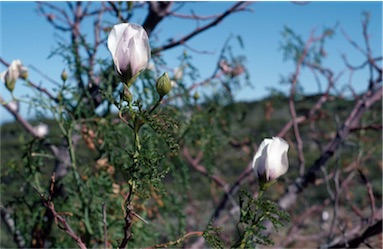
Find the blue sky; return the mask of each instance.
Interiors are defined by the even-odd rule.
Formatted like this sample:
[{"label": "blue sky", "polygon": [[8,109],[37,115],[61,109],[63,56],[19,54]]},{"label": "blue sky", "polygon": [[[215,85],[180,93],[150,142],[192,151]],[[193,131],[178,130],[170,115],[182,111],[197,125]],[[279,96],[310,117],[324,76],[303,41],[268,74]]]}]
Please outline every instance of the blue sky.
[{"label": "blue sky", "polygon": [[[246,66],[249,71],[253,88],[245,88],[236,94],[236,100],[252,100],[264,97],[268,94],[268,87],[274,87],[284,91],[289,90],[288,86],[279,84],[280,76],[290,74],[294,69],[292,63],[283,61],[283,56],[280,46],[282,39],[281,32],[284,26],[289,26],[306,40],[313,29],[320,31],[325,27],[332,27],[337,23],[357,42],[363,45],[363,39],[361,31],[362,12],[366,11],[371,14],[371,24],[369,30],[371,37],[371,46],[376,55],[382,55],[382,2],[312,2],[304,5],[294,4],[290,2],[256,2],[250,7],[254,11],[234,14],[223,20],[221,24],[189,41],[188,45],[194,48],[211,52],[213,54],[199,54],[191,53],[195,64],[200,69],[201,77],[210,75],[216,64],[218,54],[226,39],[230,34],[241,36],[245,46],[243,50],[236,46],[235,48],[238,53],[246,55],[247,59]],[[0,16],[1,20],[0,31],[0,49],[1,57],[9,62],[15,59],[20,59],[27,67],[32,65],[59,82],[61,72],[66,66],[61,57],[48,58],[52,50],[56,48],[57,32],[43,17],[38,15],[36,9],[36,2],[0,2]],[[326,52],[329,54],[324,63],[331,66],[336,72],[344,68],[340,55],[346,53],[351,62],[361,63],[363,58],[346,40],[341,34],[338,29],[335,37],[328,41]],[[193,21],[180,21],[174,17],[160,24],[155,31],[161,42],[172,36],[179,37],[194,29],[196,25]],[[192,7],[196,13],[203,15],[213,14],[232,6],[233,2],[202,2],[186,4],[183,10],[187,14]],[[170,67],[176,67],[178,63],[177,58],[185,48],[181,47],[163,52]],[[318,89],[312,76],[303,74],[305,80],[303,87],[307,93],[315,93]],[[50,89],[54,86],[31,69],[29,76],[33,81]],[[352,85],[359,91],[363,91],[366,74],[355,74]],[[29,93],[23,85],[22,81],[18,81],[16,86],[15,95],[19,97]],[[13,119],[4,109],[0,108],[1,122]],[[8,101],[10,97],[2,83],[0,83],[0,94]],[[133,21],[141,24],[145,17],[144,13],[137,15]],[[22,106],[21,112],[27,116],[27,106]],[[106,49],[100,55],[106,58],[109,54]],[[346,83],[349,75],[345,75],[340,82]],[[0,71],[5,70],[5,66],[0,65]]]}]

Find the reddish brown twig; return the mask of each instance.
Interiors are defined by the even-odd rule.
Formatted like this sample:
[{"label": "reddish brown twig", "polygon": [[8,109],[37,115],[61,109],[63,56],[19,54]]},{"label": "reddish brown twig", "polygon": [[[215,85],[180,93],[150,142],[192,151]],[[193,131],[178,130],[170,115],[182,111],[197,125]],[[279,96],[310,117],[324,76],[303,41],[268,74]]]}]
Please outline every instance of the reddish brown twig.
[{"label": "reddish brown twig", "polygon": [[183,154],[185,158],[191,167],[195,170],[201,174],[210,178],[219,186],[223,188],[225,190],[227,186],[227,184],[220,178],[218,176],[209,174],[209,173],[205,167],[199,163],[201,159],[203,154],[202,151],[199,152],[197,157],[193,159],[189,152],[188,148],[184,146],[183,150]]},{"label": "reddish brown twig", "polygon": [[43,202],[44,206],[48,208],[52,213],[53,216],[55,220],[56,225],[61,229],[67,233],[77,244],[81,249],[85,249],[87,248],[83,241],[81,239],[72,229],[65,218],[56,212],[53,202],[51,201],[55,182],[55,178],[54,173],[51,178],[50,190],[50,194],[48,198],[46,199],[44,195],[39,192],[36,188],[34,188],[35,190],[39,195]]},{"label": "reddish brown twig", "polygon": [[128,241],[131,239],[132,235],[131,230],[133,219],[133,208],[131,205],[127,205],[126,209],[125,210],[125,215],[124,220],[125,218],[124,233],[124,237],[119,246],[118,247],[119,249],[122,248],[126,248]]}]

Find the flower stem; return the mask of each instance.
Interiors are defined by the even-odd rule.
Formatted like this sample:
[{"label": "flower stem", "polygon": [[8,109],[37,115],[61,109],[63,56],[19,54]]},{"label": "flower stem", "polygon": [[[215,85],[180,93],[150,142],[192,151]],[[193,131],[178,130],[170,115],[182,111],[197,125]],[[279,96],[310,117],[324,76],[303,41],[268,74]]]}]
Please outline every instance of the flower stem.
[{"label": "flower stem", "polygon": [[163,97],[160,97],[156,104],[155,104],[149,112],[149,115],[153,114],[152,113],[162,102]]}]

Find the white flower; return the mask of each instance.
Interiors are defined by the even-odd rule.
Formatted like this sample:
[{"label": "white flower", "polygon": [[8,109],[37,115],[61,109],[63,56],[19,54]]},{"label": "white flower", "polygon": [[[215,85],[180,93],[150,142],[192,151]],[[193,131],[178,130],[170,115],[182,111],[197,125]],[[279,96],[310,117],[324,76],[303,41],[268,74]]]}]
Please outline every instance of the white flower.
[{"label": "white flower", "polygon": [[5,71],[0,74],[0,78],[5,84],[8,90],[12,92],[15,86],[16,80],[20,77],[26,79],[28,75],[28,71],[27,68],[23,67],[21,61],[19,60],[13,60],[10,65]]},{"label": "white flower", "polygon": [[35,127],[34,128],[35,131],[37,136],[42,138],[46,136],[48,134],[49,130],[49,128],[47,124],[44,124],[42,123],[40,124]]},{"label": "white flower", "polygon": [[283,139],[278,137],[274,137],[271,139],[267,138],[263,140],[257,152],[254,157],[252,166],[255,173],[261,181],[269,182],[274,180],[287,172],[289,166],[288,161],[287,153],[289,146],[287,142]]},{"label": "white flower", "polygon": [[112,55],[116,71],[122,78],[123,82],[127,83],[140,72],[148,67],[151,53],[148,36],[143,27],[137,24],[129,23],[123,23],[114,26],[108,37],[108,49]]}]

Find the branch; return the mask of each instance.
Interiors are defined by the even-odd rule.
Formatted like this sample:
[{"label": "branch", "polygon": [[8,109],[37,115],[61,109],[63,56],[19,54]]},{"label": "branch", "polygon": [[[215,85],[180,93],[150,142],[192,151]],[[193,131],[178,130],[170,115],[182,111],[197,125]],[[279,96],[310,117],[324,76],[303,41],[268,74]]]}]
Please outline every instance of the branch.
[{"label": "branch", "polygon": [[15,220],[11,217],[10,213],[5,209],[6,208],[0,207],[1,212],[1,216],[2,220],[6,226],[9,232],[12,234],[14,242],[17,244],[18,248],[25,248],[25,242],[24,238],[16,227]]},{"label": "branch", "polygon": [[371,214],[369,218],[369,225],[371,225],[373,218],[375,214],[375,200],[371,183],[369,181],[362,171],[363,170],[358,169],[358,172],[362,180],[366,186],[368,194],[370,201]]},{"label": "branch", "polygon": [[133,207],[129,204],[128,204],[125,210],[126,212],[124,219],[125,219],[124,232],[124,237],[119,246],[118,245],[118,249],[122,248],[126,248],[128,242],[131,238],[132,236],[131,229],[133,221]]},{"label": "branch", "polygon": [[212,179],[216,184],[224,189],[228,188],[227,187],[227,185],[222,179],[215,175],[210,175],[206,168],[202,165],[199,164],[199,162],[202,157],[202,150],[201,153],[197,158],[193,159],[189,152],[188,148],[184,147],[183,150],[183,154],[190,166],[198,172],[205,176],[206,176]]},{"label": "branch", "polygon": [[305,175],[302,177],[297,178],[295,182],[289,186],[286,194],[280,198],[278,203],[282,209],[286,209],[290,207],[295,201],[299,193],[303,191],[308,185],[314,182],[316,177],[315,174],[321,167],[325,165],[349,134],[354,127],[355,127],[362,116],[370,107],[370,106],[379,101],[381,101],[382,95],[382,87],[380,86],[375,92],[369,91],[359,100],[347,119],[342,126],[338,131],[334,139],[328,143],[325,150],[321,155],[314,163]]},{"label": "branch", "polygon": [[[38,192],[38,191],[35,187],[35,189],[39,194],[45,206],[51,211],[54,218],[56,224],[59,228],[63,230],[71,237],[75,240],[77,244],[81,249],[85,249],[87,248],[85,244],[82,241],[80,237],[76,235],[70,226],[67,222],[66,219],[56,212],[52,199],[54,189],[55,179],[55,175],[54,172],[51,178],[50,193],[50,194],[47,200],[43,197],[45,196]],[[58,225],[59,222],[62,226]]]},{"label": "branch", "polygon": [[198,237],[203,236],[203,233],[205,232],[195,231],[194,232],[190,232],[184,235],[180,238],[174,241],[170,241],[166,243],[161,244],[157,244],[153,246],[149,247],[145,248],[147,249],[162,248],[167,248],[179,244],[189,238],[194,237]]},{"label": "branch", "polygon": [[[56,223],[60,229],[64,230],[72,239],[76,241],[77,245],[82,249],[86,249],[87,247],[86,246],[79,236],[78,237],[67,222],[66,219],[56,212],[53,202],[51,200],[53,193],[54,186],[55,180],[55,175],[53,174],[51,178],[50,193],[48,199],[45,198],[43,194],[42,194],[35,188],[34,188],[41,198],[45,207],[46,207],[51,211]],[[59,222],[62,226],[58,225]]]},{"label": "branch", "polygon": [[295,104],[294,99],[295,99],[296,87],[303,63],[304,62],[309,50],[311,44],[316,40],[313,36],[313,31],[311,35],[310,34],[310,39],[307,41],[302,53],[297,63],[294,75],[293,76],[291,82],[291,87],[289,101],[289,107],[293,128],[295,137],[297,145],[298,155],[299,167],[299,171],[300,175],[304,175],[304,170],[305,164],[303,152],[303,144],[299,130],[299,127],[297,121],[297,116],[295,108]]},{"label": "branch", "polygon": [[[381,234],[382,232],[382,219],[381,219],[373,225],[367,228],[362,235],[356,237],[345,242],[342,242],[331,246],[328,248],[358,248],[360,244],[364,243],[366,239],[375,235]],[[342,240],[343,241],[344,241],[343,237]]]},{"label": "branch", "polygon": [[[38,13],[45,17],[49,23],[51,23],[53,27],[61,31],[70,31],[72,24],[70,20],[70,18],[65,10],[54,5],[48,2],[38,2],[38,6],[37,7]],[[46,7],[52,10],[52,12],[48,13],[46,12],[44,7]],[[63,23],[61,24],[57,23],[59,22]],[[64,25],[67,24],[68,26]]]},{"label": "branch", "polygon": [[21,124],[23,128],[35,138],[41,138],[37,131],[34,128],[27,120],[22,117],[18,111],[18,110],[13,109],[9,104],[10,103],[5,103],[5,102],[1,95],[0,96],[0,103],[7,111],[13,115],[16,120],[17,121]]},{"label": "branch", "polygon": [[173,3],[174,2],[163,2],[165,1],[159,2],[154,2],[149,2],[149,12],[142,26],[143,26],[146,31],[150,37],[150,34],[163,18],[167,16],[171,7]]},{"label": "branch", "polygon": [[220,56],[219,56],[217,61],[216,66],[211,76],[203,80],[204,81],[194,83],[186,89],[186,91],[172,96],[163,100],[161,104],[165,104],[176,98],[184,96],[186,93],[190,93],[192,90],[197,88],[201,86],[207,85],[213,81],[214,79],[218,79],[224,74],[220,69],[219,63],[223,57],[224,56],[224,52],[229,45],[230,39],[233,37],[229,36],[226,40],[221,50]]},{"label": "branch", "polygon": [[173,41],[166,45],[153,49],[153,54],[160,53],[158,52],[163,51],[184,43],[195,36],[212,27],[215,26],[221,22],[224,18],[233,13],[239,11],[244,10],[246,6],[250,4],[251,3],[245,2],[239,2],[235,4],[229,9],[220,15],[214,20],[206,25],[196,29],[192,32],[176,41]]}]

